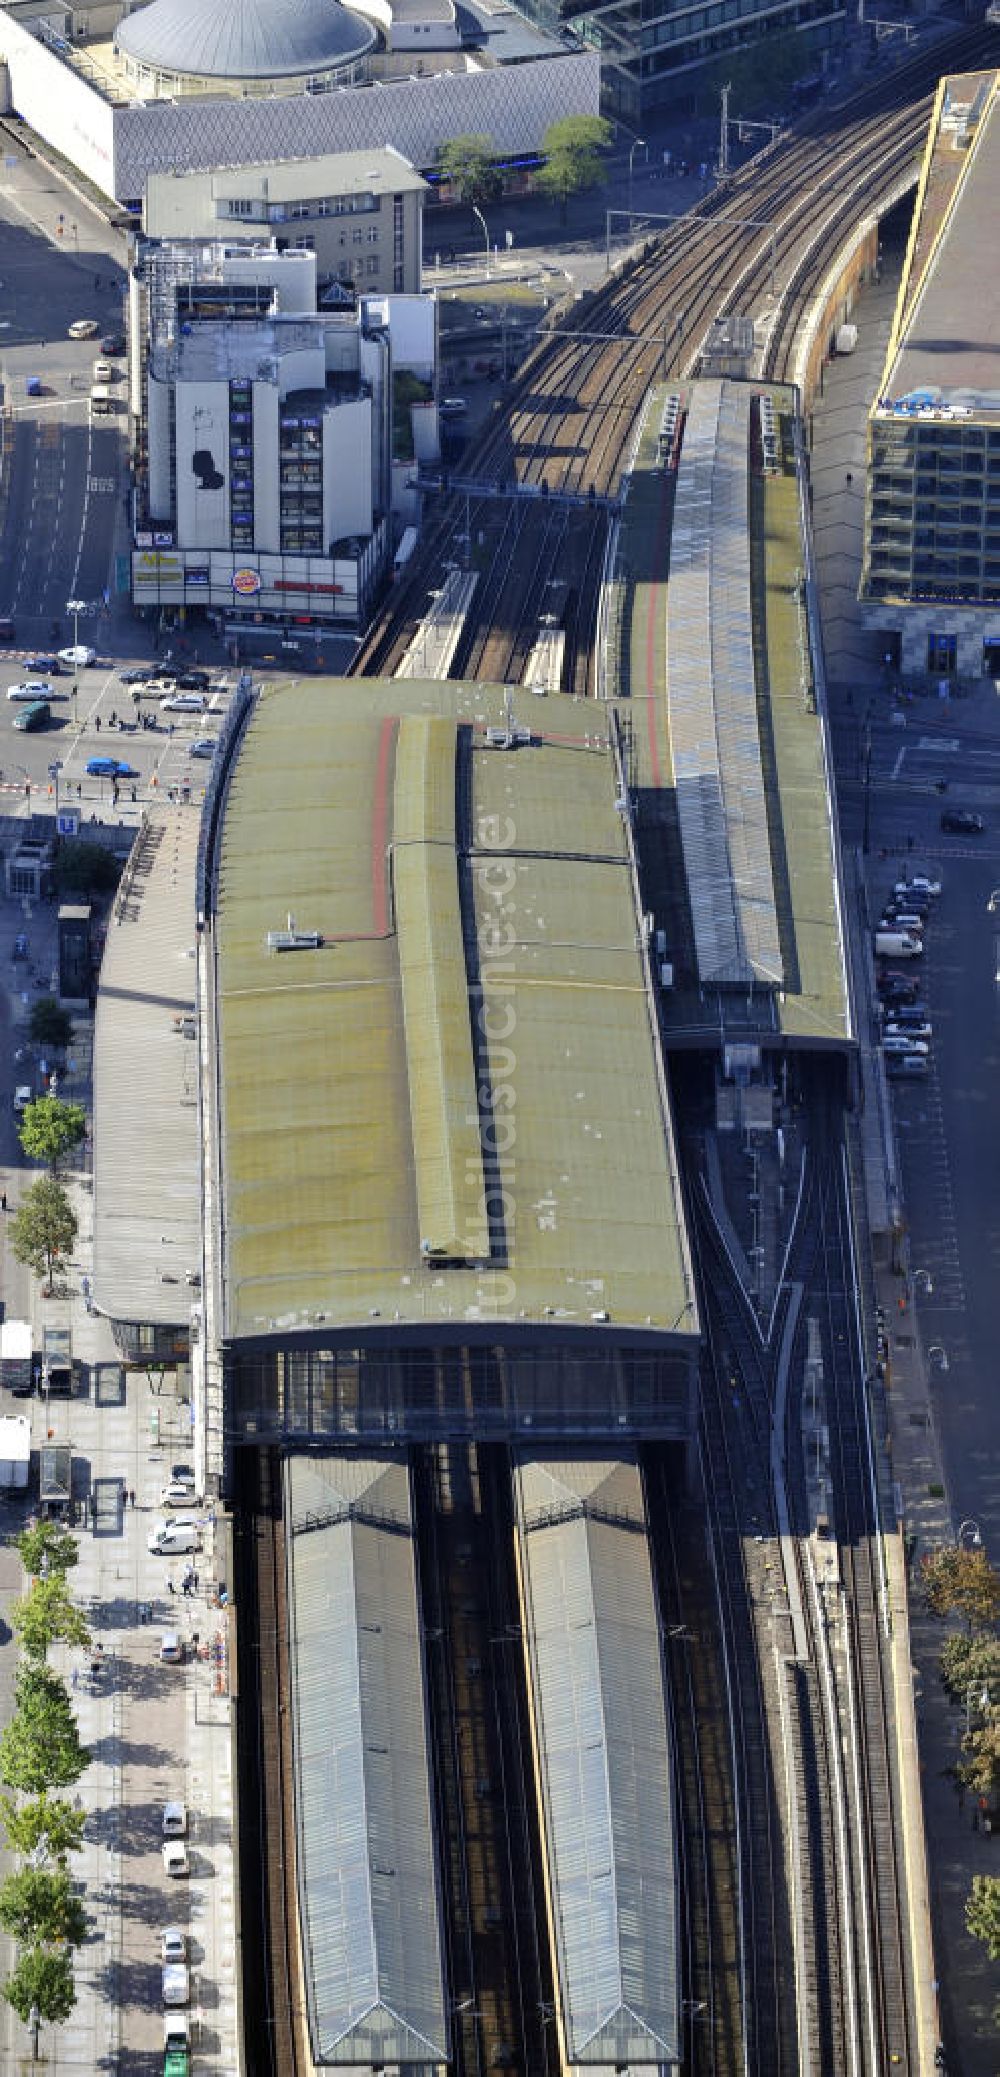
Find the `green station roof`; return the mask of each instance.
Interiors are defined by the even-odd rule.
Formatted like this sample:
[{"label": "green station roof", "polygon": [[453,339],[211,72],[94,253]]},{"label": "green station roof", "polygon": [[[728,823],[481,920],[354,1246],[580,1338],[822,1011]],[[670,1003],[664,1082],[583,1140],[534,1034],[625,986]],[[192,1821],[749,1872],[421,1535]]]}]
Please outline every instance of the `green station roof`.
[{"label": "green station roof", "polygon": [[[220,842],[213,937],[224,1236],[224,1331],[227,1338],[414,1331],[457,1340],[513,1330],[694,1337],[698,1326],[670,1119],[652,1026],[627,842],[606,718],[589,706],[481,686],[361,679],[277,683],[261,693],[236,756]],[[278,950],[281,940],[314,933],[323,943]],[[531,740],[490,743],[487,731]]]}]

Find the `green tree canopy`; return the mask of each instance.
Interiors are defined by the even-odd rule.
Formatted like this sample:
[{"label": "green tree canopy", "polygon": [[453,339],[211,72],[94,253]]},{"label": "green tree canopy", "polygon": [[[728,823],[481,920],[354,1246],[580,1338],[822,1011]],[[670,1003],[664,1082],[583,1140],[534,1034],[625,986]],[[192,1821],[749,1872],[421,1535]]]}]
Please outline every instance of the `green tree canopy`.
[{"label": "green tree canopy", "polygon": [[960,1779],[975,1793],[992,1799],[1000,1789],[1000,1716],[995,1714],[973,1724],[962,1739],[964,1757],[957,1770]]},{"label": "green tree canopy", "polygon": [[55,1521],[40,1520],[18,1533],[14,1540],[26,1573],[30,1576],[52,1575],[57,1572],[64,1574],[76,1566],[79,1559],[78,1541]]},{"label": "green tree canopy", "polygon": [[0,1735],[0,1779],[6,1786],[36,1796],[51,1788],[71,1787],[88,1766],[90,1755],[80,1740],[75,1717],[63,1682],[46,1667],[28,1664],[21,1667],[16,1680],[16,1705],[15,1714]]},{"label": "green tree canopy", "polygon": [[0,1923],[11,1936],[23,1944],[66,1944],[79,1948],[87,1938],[87,1921],[83,1906],[65,1869],[52,1870],[28,1866],[8,1876],[0,1884]]},{"label": "green tree canopy", "polygon": [[10,1620],[25,1652],[34,1659],[44,1660],[52,1643],[61,1640],[74,1647],[84,1648],[90,1644],[90,1631],[81,1611],[69,1597],[64,1574],[57,1572],[46,1578],[38,1578],[24,1596],[13,1603],[10,1612]]},{"label": "green tree canopy", "polygon": [[983,1630],[971,1633],[957,1632],[948,1637],[942,1649],[940,1664],[943,1685],[952,1699],[965,1705],[972,1696],[985,1694],[988,1704],[1000,1707],[1000,1639]]},{"label": "green tree canopy", "polygon": [[569,116],[556,121],[547,128],[541,145],[546,159],[535,175],[535,186],[550,198],[561,202],[564,219],[570,195],[604,182],[607,178],[606,167],[601,155],[611,142],[611,125],[603,118],[591,116]]},{"label": "green tree canopy", "polygon": [[995,1962],[1000,1961],[1000,1878],[991,1876],[976,1876],[966,1903],[966,1926],[971,1936],[985,1945],[990,1959]]},{"label": "green tree canopy", "polygon": [[76,2002],[71,1955],[65,1948],[54,1952],[41,1946],[32,1946],[23,1951],[12,1974],[2,1986],[2,1995],[27,2025],[34,2009],[45,2022],[56,2023],[64,2021],[70,2016]]},{"label": "green tree canopy", "polygon": [[495,140],[488,134],[462,134],[442,145],[438,153],[438,167],[442,177],[460,200],[470,204],[480,205],[496,199],[502,191],[502,176],[496,163],[497,149]]},{"label": "green tree canopy", "polygon": [[65,1051],[71,1043],[74,1026],[72,1015],[52,996],[42,996],[33,1004],[29,1019],[29,1035],[32,1043],[57,1051]]},{"label": "green tree canopy", "polygon": [[0,1797],[0,1820],[9,1850],[26,1856],[35,1855],[44,1860],[60,1863],[81,1847],[86,1817],[85,1811],[63,1798],[49,1796],[43,1793],[18,1804],[10,1797]]},{"label": "green tree canopy", "polygon": [[995,1623],[1000,1615],[1000,1578],[981,1547],[967,1548],[956,1545],[944,1545],[928,1553],[923,1560],[922,1569],[925,1594],[929,1607],[937,1614],[959,1613],[974,1628],[986,1628]]},{"label": "green tree canopy", "polygon": [[72,1250],[78,1230],[78,1221],[63,1187],[54,1177],[45,1177],[38,1180],[27,1192],[9,1226],[10,1244],[17,1259],[26,1264],[39,1278],[44,1277],[50,1292],[54,1274],[65,1262]]},{"label": "green tree canopy", "polygon": [[87,1128],[86,1111],[82,1105],[50,1095],[40,1097],[26,1107],[18,1128],[21,1144],[29,1159],[45,1163],[54,1175],[62,1159],[85,1139]]},{"label": "green tree canopy", "polygon": [[54,877],[60,892],[89,893],[111,891],[117,884],[121,869],[120,863],[114,852],[107,847],[80,839],[62,839],[53,862]]}]

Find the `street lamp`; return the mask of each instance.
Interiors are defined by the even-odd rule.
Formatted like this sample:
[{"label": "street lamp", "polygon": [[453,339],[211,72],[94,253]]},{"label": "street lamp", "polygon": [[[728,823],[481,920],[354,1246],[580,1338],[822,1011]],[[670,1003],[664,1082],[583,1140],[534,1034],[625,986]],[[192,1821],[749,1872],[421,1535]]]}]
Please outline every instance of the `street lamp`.
[{"label": "street lamp", "polygon": [[485,218],[480,208],[473,203],[471,207],[473,215],[477,218],[483,230],[485,246],[486,280],[491,279],[491,252],[488,228]]},{"label": "street lamp", "polygon": [[32,2004],[28,2017],[28,2022],[32,2028],[32,2062],[37,2064],[38,2056],[38,2040],[41,2014],[37,2004]]},{"label": "street lamp", "polygon": [[956,1545],[961,1548],[972,1550],[980,1548],[982,1544],[982,1536],[980,1526],[977,1521],[972,1518],[967,1518],[961,1522],[956,1533]]},{"label": "street lamp", "polygon": [[633,166],[635,150],[640,147],[646,149],[646,141],[637,136],[632,142],[629,153],[628,186],[628,210],[630,220],[633,212]]},{"label": "street lamp", "polygon": [[73,615],[74,631],[73,641],[74,649],[78,648],[79,618],[80,614],[87,611],[87,602],[76,598],[71,598],[66,601],[66,611]]}]

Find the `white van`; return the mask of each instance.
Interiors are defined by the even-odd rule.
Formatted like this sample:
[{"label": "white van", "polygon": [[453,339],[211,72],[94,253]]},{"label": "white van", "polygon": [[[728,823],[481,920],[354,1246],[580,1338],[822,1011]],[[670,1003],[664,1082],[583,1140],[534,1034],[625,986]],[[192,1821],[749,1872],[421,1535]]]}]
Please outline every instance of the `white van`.
[{"label": "white van", "polygon": [[201,1542],[200,1526],[196,1518],[179,1516],[171,1521],[162,1520],[154,1523],[147,1537],[147,1548],[152,1555],[167,1555],[180,1554],[198,1550]]},{"label": "white van", "polygon": [[114,380],[114,371],[110,362],[102,358],[98,358],[93,365],[92,374],[92,382],[97,385],[108,385]]},{"label": "white van", "polygon": [[96,384],[91,388],[90,399],[91,415],[110,415],[116,410],[116,399],[113,391],[105,384]]},{"label": "white van", "polygon": [[924,949],[922,939],[908,931],[901,930],[877,929],[874,935],[874,949],[877,957],[906,958],[920,956]]}]

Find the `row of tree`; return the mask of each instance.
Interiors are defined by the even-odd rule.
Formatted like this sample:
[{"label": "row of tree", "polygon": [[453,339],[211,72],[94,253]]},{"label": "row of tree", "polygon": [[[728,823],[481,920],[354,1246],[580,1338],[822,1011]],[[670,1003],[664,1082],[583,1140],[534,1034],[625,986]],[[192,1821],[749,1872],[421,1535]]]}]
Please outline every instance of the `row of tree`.
[{"label": "row of tree", "polygon": [[27,1105],[18,1127],[21,1146],[30,1160],[44,1164],[49,1172],[29,1187],[10,1223],[9,1237],[14,1256],[44,1280],[47,1292],[51,1293],[54,1277],[64,1266],[76,1243],[78,1220],[58,1174],[63,1163],[87,1135],[86,1113],[83,1106],[47,1094]]},{"label": "row of tree", "polygon": [[[1000,1801],[1000,1580],[984,1549],[947,1545],[927,1553],[922,1566],[924,1590],[929,1608],[942,1617],[958,1615],[966,1628],[950,1632],[939,1657],[942,1682],[951,1700],[964,1710],[960,1760],[954,1770],[957,1787],[974,1795],[990,1827],[996,1824]],[[1000,1961],[1000,1877],[975,1877],[966,1904],[966,1924],[971,1935],[984,1944],[992,1961]]]},{"label": "row of tree", "polygon": [[[612,127],[604,118],[580,115],[562,118],[549,125],[542,140],[542,161],[532,174],[534,190],[561,204],[564,214],[571,195],[604,182],[607,176],[602,155],[611,142]],[[498,199],[503,191],[503,173],[497,141],[488,134],[464,134],[443,144],[438,153],[438,170],[456,199],[478,207]]]},{"label": "row of tree", "polygon": [[47,1664],[49,1648],[58,1641],[80,1648],[91,1643],[86,1622],[69,1594],[68,1575],[79,1561],[76,1540],[55,1523],[41,1522],[23,1531],[16,1541],[31,1586],[11,1611],[11,1624],[20,1641],[21,1657],[16,1678],[14,1714],[0,1735],[0,1782],[8,1793],[0,1796],[0,1820],[8,1849],[20,1857],[22,1865],[0,1883],[0,1923],[19,1945],[15,1968],[0,1987],[0,1992],[24,2022],[64,2022],[75,2005],[73,1953],[87,1938],[87,1918],[69,1871],[68,1860],[81,1847],[85,1813],[60,1792],[73,1788],[89,1763],[65,1683]]}]

